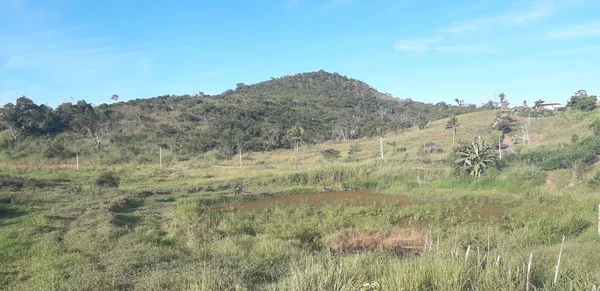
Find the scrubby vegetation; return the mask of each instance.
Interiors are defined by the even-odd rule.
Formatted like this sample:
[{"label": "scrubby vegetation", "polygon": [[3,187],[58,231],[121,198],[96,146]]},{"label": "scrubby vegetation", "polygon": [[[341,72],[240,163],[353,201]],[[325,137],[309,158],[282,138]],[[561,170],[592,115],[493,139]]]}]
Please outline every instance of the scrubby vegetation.
[{"label": "scrubby vegetation", "polygon": [[[65,150],[52,143],[35,158],[25,157],[28,147],[52,141],[67,141],[78,134],[67,130],[52,136],[24,132],[15,140],[5,131],[4,153],[24,152],[21,156],[3,157],[0,177],[0,289],[17,290],[526,290],[590,290],[600,283],[600,239],[597,234],[599,169],[600,139],[592,128],[598,113],[574,108],[561,113],[524,119],[504,101],[494,111],[474,112],[453,117],[465,106],[440,111],[440,120],[422,123],[416,121],[400,132],[378,129],[373,137],[368,134],[322,143],[307,143],[316,128],[303,122],[284,125],[281,145],[264,152],[251,152],[250,140],[231,140],[232,144],[244,143],[243,164],[216,146],[193,155],[176,150],[175,140],[188,121],[173,127],[156,144],[152,156],[127,145],[152,140],[154,133],[110,133],[98,150],[92,138],[87,145],[97,156],[83,156],[79,170],[73,163],[72,153],[80,153],[78,143],[64,143]],[[163,101],[174,98],[184,104],[196,100],[230,105],[256,92],[285,90],[297,85],[286,78],[252,86],[239,85],[237,90],[215,97],[168,97],[108,106],[115,111]],[[328,86],[311,86],[305,90],[338,98]],[[337,76],[330,81],[345,80],[344,97],[359,82]],[[305,102],[299,97],[277,94],[279,102]],[[498,118],[510,121],[508,127],[493,128]],[[329,74],[300,75],[293,78],[326,78]],[[555,267],[560,249],[563,253],[555,283]],[[158,146],[162,148],[163,168],[158,165]],[[384,160],[380,156],[380,134],[384,140]],[[159,116],[139,113],[140,119]],[[526,268],[532,255],[529,275]]]},{"label": "scrubby vegetation", "polygon": [[419,123],[478,110],[475,106],[454,106],[441,102],[436,105],[398,99],[382,94],[363,82],[336,74],[321,71],[278,78],[252,85],[238,84],[237,88],[214,96],[202,94],[178,96],[162,96],[94,106],[84,101],[64,103],[53,109],[45,105],[38,105],[24,96],[0,109],[0,129],[5,128],[9,137],[0,147],[10,157],[17,159],[60,159],[72,157],[77,153],[82,156],[92,156],[106,164],[127,163],[148,163],[154,158],[150,153],[160,146],[176,153],[178,160],[188,160],[195,156],[211,151],[218,151],[221,156],[228,158],[239,152],[240,147],[245,151],[265,151],[295,147],[297,139],[289,136],[291,128],[302,129],[302,140],[315,143],[331,140],[351,140],[378,135],[381,130],[394,131],[408,128]]}]

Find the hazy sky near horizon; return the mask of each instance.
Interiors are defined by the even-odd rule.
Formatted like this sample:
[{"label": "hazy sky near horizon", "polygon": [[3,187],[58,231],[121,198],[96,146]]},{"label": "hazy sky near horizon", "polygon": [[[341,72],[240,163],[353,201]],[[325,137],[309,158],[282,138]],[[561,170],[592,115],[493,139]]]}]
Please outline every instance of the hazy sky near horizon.
[{"label": "hazy sky near horizon", "polygon": [[72,98],[97,103],[108,102],[113,93],[125,100],[169,94],[188,94],[200,91],[215,95],[241,82],[251,84],[279,76],[323,69],[365,81],[380,91],[390,93],[397,97],[429,102],[451,102],[455,98],[480,105],[502,91],[513,105],[540,99],[563,102],[576,90],[584,89],[593,94],[600,94],[600,0],[518,0],[514,1],[482,0],[433,1],[429,0],[361,0],[167,1],[106,0],[102,1],[58,0],[48,1],[0,0],[0,104],[14,101],[23,94],[38,102],[55,106]]}]

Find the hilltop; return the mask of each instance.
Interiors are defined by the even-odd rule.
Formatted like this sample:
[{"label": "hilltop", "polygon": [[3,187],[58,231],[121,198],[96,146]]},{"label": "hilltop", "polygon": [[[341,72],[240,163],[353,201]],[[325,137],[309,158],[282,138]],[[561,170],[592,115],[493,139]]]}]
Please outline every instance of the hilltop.
[{"label": "hilltop", "polygon": [[[10,155],[14,157],[62,158],[71,157],[76,153],[90,156],[98,155],[97,149],[104,149],[103,159],[107,162],[149,161],[148,152],[154,152],[158,146],[172,150],[180,161],[209,151],[219,157],[229,157],[239,151],[264,151],[293,147],[287,131],[295,125],[304,128],[303,141],[317,143],[332,140],[351,140],[399,131],[421,123],[478,110],[474,107],[452,106],[442,102],[434,105],[415,101],[396,98],[379,92],[364,82],[334,73],[319,71],[281,77],[251,85],[239,84],[235,88],[213,96],[200,93],[193,95],[169,95],[94,106],[84,101],[62,104],[56,109],[22,100],[23,114],[32,116],[26,121],[21,121],[22,132],[14,140],[19,149]],[[11,140],[8,133],[5,140]]]}]

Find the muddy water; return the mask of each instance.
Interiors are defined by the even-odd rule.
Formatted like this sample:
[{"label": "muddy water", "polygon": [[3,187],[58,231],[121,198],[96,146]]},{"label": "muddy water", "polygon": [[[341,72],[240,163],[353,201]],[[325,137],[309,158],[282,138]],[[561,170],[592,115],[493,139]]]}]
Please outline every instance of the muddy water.
[{"label": "muddy water", "polygon": [[373,191],[362,191],[346,192],[339,191],[335,192],[330,192],[314,194],[306,194],[282,196],[246,202],[238,204],[231,205],[233,208],[241,210],[259,210],[263,209],[269,205],[276,204],[287,206],[292,206],[305,203],[311,206],[322,206],[327,204],[342,203],[350,205],[370,205],[375,204],[379,205],[386,204],[395,204],[399,206],[406,206],[414,204],[422,204],[422,202],[411,201],[408,197],[399,195],[393,195],[377,193]]},{"label": "muddy water", "polygon": [[[342,203],[353,206],[366,205],[375,205],[380,206],[384,204],[389,205],[395,205],[400,207],[404,207],[412,205],[423,205],[440,203],[444,204],[444,202],[436,202],[418,201],[412,200],[406,196],[400,195],[385,194],[362,190],[364,191],[346,192],[341,191],[312,194],[305,194],[282,196],[251,201],[230,205],[219,205],[215,208],[232,208],[236,210],[261,210],[270,205],[295,206],[302,204],[306,204],[312,207],[317,207],[337,203]],[[479,205],[461,204],[454,210],[460,212],[466,212],[469,217],[474,220],[487,220],[502,216],[503,212],[503,207],[496,205]]]}]

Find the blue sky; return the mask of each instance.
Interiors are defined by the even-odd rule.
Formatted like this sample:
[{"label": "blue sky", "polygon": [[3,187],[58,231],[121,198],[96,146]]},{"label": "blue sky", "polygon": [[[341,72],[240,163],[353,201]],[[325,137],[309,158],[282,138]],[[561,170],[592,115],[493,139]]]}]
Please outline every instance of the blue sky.
[{"label": "blue sky", "polygon": [[168,94],[183,94],[201,91],[215,95],[241,82],[250,84],[285,75],[322,69],[365,81],[379,90],[398,97],[430,102],[464,99],[468,103],[481,104],[503,91],[514,106],[525,100],[565,101],[575,90],[584,89],[593,94],[600,94],[600,0],[530,0],[500,1],[364,0],[158,1],[107,0],[103,1],[58,0],[49,1],[0,0],[0,103],[5,104],[25,94],[37,102],[55,106],[72,98],[98,103],[108,102],[113,93],[125,100]]}]

